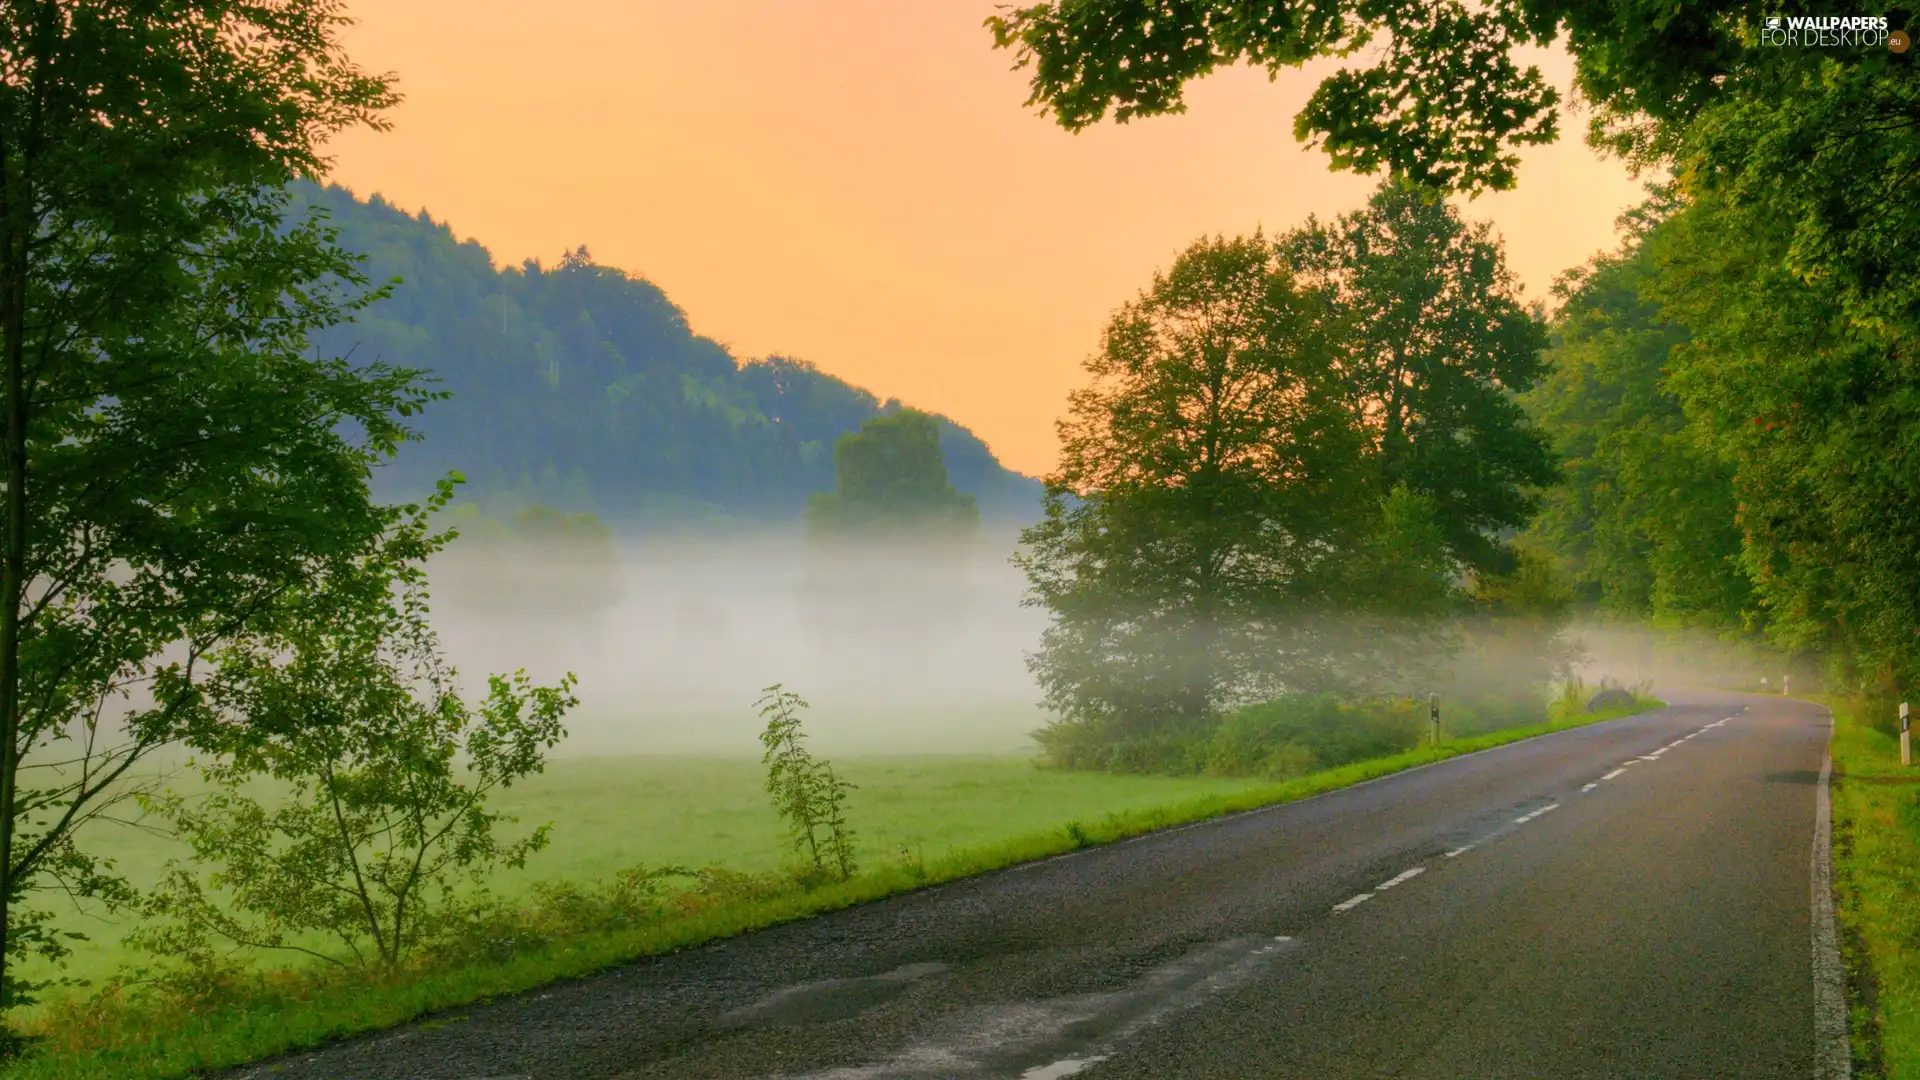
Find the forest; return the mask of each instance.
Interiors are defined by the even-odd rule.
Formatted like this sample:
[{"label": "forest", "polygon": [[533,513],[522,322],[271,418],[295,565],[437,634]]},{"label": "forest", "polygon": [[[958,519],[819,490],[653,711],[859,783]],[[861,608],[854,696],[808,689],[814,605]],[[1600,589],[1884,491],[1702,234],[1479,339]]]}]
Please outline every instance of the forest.
[{"label": "forest", "polygon": [[[536,260],[500,269],[477,242],[457,240],[447,225],[339,187],[296,183],[286,211],[291,218],[323,211],[342,250],[363,257],[358,269],[371,283],[404,282],[347,322],[319,329],[311,338],[318,353],[416,370],[448,397],[416,420],[416,435],[375,477],[383,498],[421,498],[446,472],[459,471],[467,481],[461,496],[505,513],[540,504],[636,527],[709,527],[796,519],[812,493],[834,486],[833,442],[871,417],[902,408],[791,357],[771,356],[745,362],[690,329],[686,315],[655,284],[594,262],[583,246],[545,267]],[[1040,485],[1002,467],[985,444],[964,428],[940,416],[943,461],[957,488],[974,496],[987,520],[1024,520],[1036,514]]]}]

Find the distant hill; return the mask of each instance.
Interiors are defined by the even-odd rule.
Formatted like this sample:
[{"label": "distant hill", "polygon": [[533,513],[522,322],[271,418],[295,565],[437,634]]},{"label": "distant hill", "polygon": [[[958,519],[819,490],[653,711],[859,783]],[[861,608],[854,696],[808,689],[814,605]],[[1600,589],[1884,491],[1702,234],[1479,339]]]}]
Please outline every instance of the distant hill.
[{"label": "distant hill", "polygon": [[[404,212],[376,196],[364,202],[342,187],[299,186],[295,208],[318,205],[329,213],[344,247],[367,256],[365,269],[374,282],[403,278],[393,294],[349,324],[324,332],[315,343],[322,351],[428,370],[452,396],[416,420],[424,441],[407,446],[379,482],[391,494],[423,493],[443,473],[458,469],[469,479],[464,496],[504,508],[542,502],[629,525],[798,519],[810,493],[834,487],[833,441],[876,413],[901,407],[796,360],[777,357],[741,362],[720,344],[691,332],[686,315],[653,283],[592,261],[583,247],[549,268],[535,261],[499,270],[479,243],[456,240],[447,224]],[[941,416],[943,454],[955,487],[974,496],[988,521],[1028,520],[1038,515],[1039,484],[1001,466],[980,438]]]}]

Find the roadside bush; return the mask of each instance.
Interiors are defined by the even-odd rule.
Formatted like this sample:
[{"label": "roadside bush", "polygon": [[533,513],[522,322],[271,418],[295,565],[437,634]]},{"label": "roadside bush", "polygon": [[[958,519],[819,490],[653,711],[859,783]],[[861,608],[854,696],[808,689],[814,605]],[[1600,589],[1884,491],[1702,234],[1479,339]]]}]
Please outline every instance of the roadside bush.
[{"label": "roadside bush", "polygon": [[1033,734],[1049,764],[1063,768],[1133,774],[1242,776],[1281,779],[1414,748],[1425,735],[1427,719],[1426,703],[1409,699],[1372,699],[1346,703],[1330,695],[1288,695],[1240,708],[1207,725],[1113,740],[1085,721],[1058,721]]},{"label": "roadside bush", "polygon": [[1497,731],[1543,723],[1551,719],[1545,686],[1540,686],[1537,693],[1532,690],[1463,698],[1442,697],[1442,733],[1447,738],[1466,738]]},{"label": "roadside bush", "polygon": [[1385,756],[1414,748],[1425,733],[1426,711],[1425,704],[1406,699],[1374,699],[1349,704],[1327,695],[1288,695],[1239,709],[1225,717],[1209,736],[1206,764],[1208,773],[1226,776],[1265,776],[1281,778],[1318,767],[1332,767],[1367,758]]},{"label": "roadside bush", "polygon": [[675,880],[698,879],[702,872],[673,866],[653,868],[635,866],[619,872],[609,884],[596,889],[569,882],[551,882],[534,885],[531,900],[517,905],[495,903],[471,913],[465,927],[443,939],[423,960],[428,967],[480,962],[503,963],[522,953],[568,938],[658,925],[670,914],[679,894],[668,885]]},{"label": "roadside bush", "polygon": [[1114,773],[1185,775],[1199,772],[1204,758],[1204,740],[1179,732],[1164,732],[1124,739],[1111,745],[1105,753],[1105,769]]},{"label": "roadside bush", "polygon": [[1074,770],[1101,771],[1108,769],[1113,741],[1094,724],[1085,719],[1058,719],[1031,733],[1046,762],[1055,767]]},{"label": "roadside bush", "polygon": [[711,865],[695,872],[695,887],[672,895],[668,903],[669,915],[688,916],[736,904],[775,899],[817,883],[817,876],[804,869],[748,873]]}]

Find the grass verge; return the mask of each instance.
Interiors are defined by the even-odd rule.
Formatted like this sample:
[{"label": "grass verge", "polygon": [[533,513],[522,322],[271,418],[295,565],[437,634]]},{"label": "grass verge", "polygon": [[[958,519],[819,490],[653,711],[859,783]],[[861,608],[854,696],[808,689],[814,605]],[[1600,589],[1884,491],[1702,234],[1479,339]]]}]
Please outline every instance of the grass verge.
[{"label": "grass verge", "polygon": [[191,1007],[109,998],[73,1004],[49,1018],[40,1051],[4,1070],[8,1080],[79,1080],[109,1076],[129,1080],[161,1080],[254,1061],[361,1032],[391,1027],[434,1013],[584,975],[642,956],[674,950],[1152,831],[1308,798],[1406,770],[1518,741],[1662,707],[1664,703],[1642,698],[1633,706],[1455,740],[1256,787],[1065,822],[1053,829],[970,847],[924,861],[896,860],[842,883],[723,904],[651,925],[573,935],[494,961],[403,972],[397,979],[301,972],[251,976],[242,994],[214,991]]},{"label": "grass verge", "polygon": [[1915,935],[1914,898],[1920,891],[1920,768],[1901,767],[1891,711],[1844,699],[1817,698],[1834,713],[1832,811],[1835,908],[1849,976],[1849,1003],[1856,1076],[1869,1080],[1920,1080],[1920,935]]}]

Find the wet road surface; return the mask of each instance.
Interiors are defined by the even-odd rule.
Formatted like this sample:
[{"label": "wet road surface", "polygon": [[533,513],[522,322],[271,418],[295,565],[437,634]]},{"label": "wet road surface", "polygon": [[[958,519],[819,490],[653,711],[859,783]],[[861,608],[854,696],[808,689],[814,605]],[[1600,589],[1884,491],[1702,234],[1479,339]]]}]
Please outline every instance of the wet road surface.
[{"label": "wet road surface", "polygon": [[1412,1078],[1832,1079],[1816,1061],[1816,988],[1811,862],[1830,720],[1820,707],[1778,698],[1671,690],[1669,709],[1509,745],[1300,802],[1085,851],[723,941],[440,1017],[436,1025],[375,1034],[225,1075],[283,1080],[777,1080]]}]

